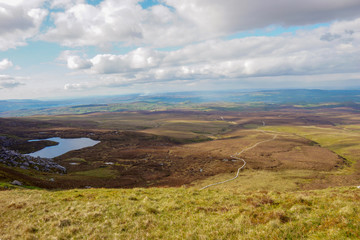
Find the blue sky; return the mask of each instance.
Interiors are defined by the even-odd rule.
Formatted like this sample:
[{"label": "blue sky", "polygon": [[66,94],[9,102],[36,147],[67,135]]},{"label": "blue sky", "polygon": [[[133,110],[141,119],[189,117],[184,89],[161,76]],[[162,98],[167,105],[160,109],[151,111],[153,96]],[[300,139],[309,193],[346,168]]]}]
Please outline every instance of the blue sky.
[{"label": "blue sky", "polygon": [[360,87],[360,2],[356,0],[345,0],[340,5],[338,0],[304,0],[300,2],[277,0],[246,0],[242,1],[232,0],[148,0],[144,1],[130,0],[119,1],[113,0],[0,0],[0,99],[43,98],[62,98],[97,95],[181,91],[241,89],[311,88],[330,89],[351,89]]}]

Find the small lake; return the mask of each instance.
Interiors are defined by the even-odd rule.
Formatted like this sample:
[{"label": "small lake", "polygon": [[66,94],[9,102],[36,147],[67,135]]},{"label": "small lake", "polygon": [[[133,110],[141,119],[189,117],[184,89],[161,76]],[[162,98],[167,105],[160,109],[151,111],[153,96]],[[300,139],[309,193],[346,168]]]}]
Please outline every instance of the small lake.
[{"label": "small lake", "polygon": [[73,150],[78,150],[86,147],[90,147],[95,145],[101,141],[99,141],[93,140],[89,138],[77,138],[67,139],[56,137],[52,137],[54,138],[43,139],[29,140],[30,142],[33,141],[40,141],[47,140],[60,143],[58,145],[46,147],[38,151],[33,153],[27,154],[33,157],[50,158],[54,158],[61,155]]}]

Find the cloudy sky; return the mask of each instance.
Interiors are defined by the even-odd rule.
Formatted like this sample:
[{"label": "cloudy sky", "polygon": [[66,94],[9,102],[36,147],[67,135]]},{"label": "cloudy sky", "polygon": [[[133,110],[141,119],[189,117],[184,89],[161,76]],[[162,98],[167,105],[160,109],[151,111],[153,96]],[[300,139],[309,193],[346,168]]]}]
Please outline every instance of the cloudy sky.
[{"label": "cloudy sky", "polygon": [[139,93],[149,94],[159,92],[204,90],[302,88],[339,89],[360,89],[360,0],[270,0],[136,0],[0,0],[0,99],[41,98],[56,98],[114,94]]}]

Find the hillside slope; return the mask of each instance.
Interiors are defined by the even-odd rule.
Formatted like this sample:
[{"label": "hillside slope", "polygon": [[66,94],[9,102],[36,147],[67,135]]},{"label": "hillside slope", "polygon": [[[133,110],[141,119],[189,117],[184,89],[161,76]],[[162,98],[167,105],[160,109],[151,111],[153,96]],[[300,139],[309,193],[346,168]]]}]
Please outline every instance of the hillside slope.
[{"label": "hillside slope", "polygon": [[98,189],[55,191],[33,190],[13,190],[0,192],[0,239],[7,239],[189,239],[357,239],[360,235],[360,214],[360,191],[356,186],[312,191],[286,192],[273,192],[261,191],[243,192],[231,190],[206,190],[202,191],[182,188],[116,189]]}]

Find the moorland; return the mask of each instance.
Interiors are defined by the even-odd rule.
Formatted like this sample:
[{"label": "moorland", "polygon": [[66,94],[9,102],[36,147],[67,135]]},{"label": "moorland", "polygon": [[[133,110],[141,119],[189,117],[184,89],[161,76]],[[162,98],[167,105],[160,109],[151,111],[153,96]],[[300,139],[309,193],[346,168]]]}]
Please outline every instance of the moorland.
[{"label": "moorland", "polygon": [[[31,142],[27,140],[55,137],[69,138],[86,137],[101,141],[95,146],[69,152],[53,159],[68,170],[66,174],[52,173],[14,167],[0,164],[0,188],[7,191],[2,191],[0,234],[6,239],[26,238],[46,238],[54,235],[60,238],[124,238],[227,239],[237,238],[300,239],[344,238],[355,239],[359,236],[358,216],[360,195],[356,186],[360,185],[360,112],[355,92],[351,102],[335,100],[338,93],[322,93],[302,101],[282,93],[277,102],[264,101],[264,95],[273,98],[274,92],[258,92],[249,94],[254,98],[261,97],[262,101],[248,102],[166,102],[146,101],[97,105],[92,104],[28,110],[24,117],[12,117],[0,118],[0,134],[14,144],[6,147],[24,154],[33,152],[53,143],[47,141]],[[233,178],[243,162],[231,156],[239,152],[246,165],[236,180],[201,190],[204,186]],[[15,215],[25,217],[31,214],[37,222],[14,219]],[[14,180],[22,181],[22,186],[15,186],[10,183]],[[19,111],[15,109],[12,113],[6,112],[17,116]],[[352,94],[341,92],[348,96]]]}]

